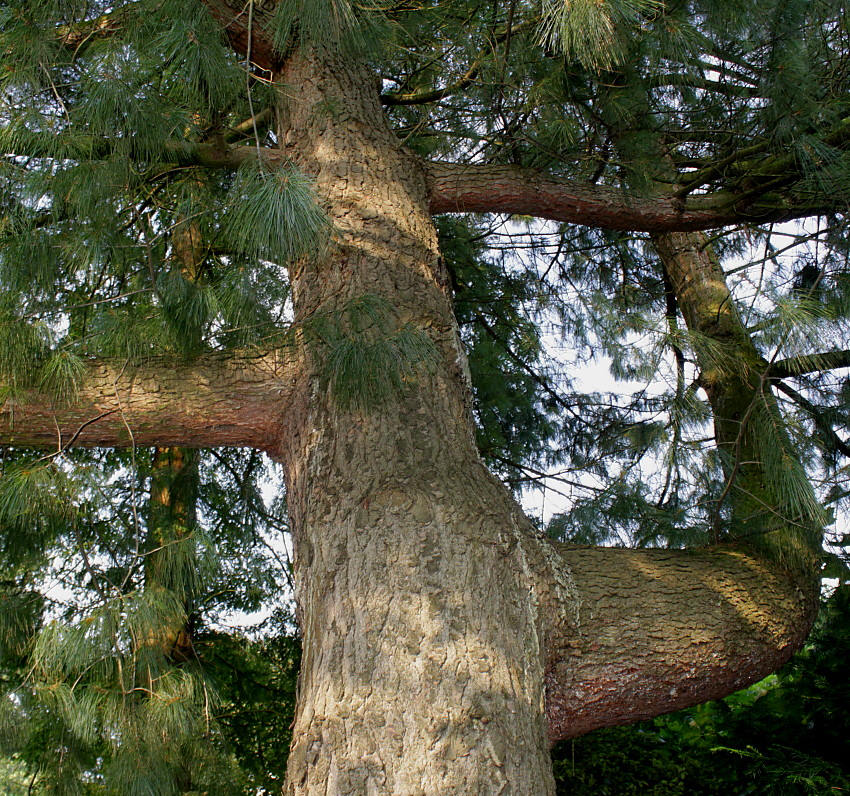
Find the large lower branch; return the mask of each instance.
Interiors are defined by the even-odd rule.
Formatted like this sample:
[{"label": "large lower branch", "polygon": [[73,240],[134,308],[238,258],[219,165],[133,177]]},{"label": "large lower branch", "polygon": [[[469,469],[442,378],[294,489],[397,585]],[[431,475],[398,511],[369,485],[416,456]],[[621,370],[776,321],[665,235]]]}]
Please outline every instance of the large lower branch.
[{"label": "large lower branch", "polygon": [[291,391],[291,367],[289,361],[277,353],[210,357],[190,363],[156,360],[137,366],[110,360],[91,364],[73,401],[59,405],[37,391],[6,402],[0,410],[0,445],[56,447],[87,446],[127,447],[133,444],[188,447],[249,446],[270,451],[279,439],[278,416]]},{"label": "large lower branch", "polygon": [[622,725],[725,696],[766,676],[786,661],[805,639],[815,615],[816,596],[808,584],[796,585],[756,558],[732,548],[703,551],[637,550],[555,546],[563,564],[562,579],[572,593],[548,638],[546,709],[552,741],[573,737],[601,727]]},{"label": "large lower branch", "polygon": [[748,221],[771,222],[788,220],[838,209],[829,205],[830,199],[824,198],[821,205],[815,206],[809,202],[795,202],[790,196],[764,195],[745,203],[739,202],[735,194],[723,192],[694,196],[680,200],[673,197],[646,198],[627,194],[621,189],[553,177],[518,166],[504,165],[439,163],[427,163],[431,212],[435,214],[457,212],[509,213],[610,229],[652,232],[702,230]]}]

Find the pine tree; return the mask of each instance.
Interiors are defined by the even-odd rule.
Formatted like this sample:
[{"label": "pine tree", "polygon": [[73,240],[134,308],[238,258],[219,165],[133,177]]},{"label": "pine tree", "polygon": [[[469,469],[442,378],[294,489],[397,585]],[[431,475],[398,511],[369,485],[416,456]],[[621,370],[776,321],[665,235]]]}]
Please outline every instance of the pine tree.
[{"label": "pine tree", "polygon": [[[0,443],[7,447],[0,497],[4,565],[3,663],[17,685],[3,711],[41,728],[29,742],[53,757],[32,760],[43,792],[222,793],[243,787],[247,773],[224,749],[209,674],[216,638],[198,605],[222,566],[211,555],[239,538],[208,476],[240,468],[230,447],[263,451],[284,465],[303,658],[285,793],[552,793],[548,742],[698,703],[751,683],[779,666],[804,639],[813,618],[828,505],[843,499],[844,412],[833,371],[850,364],[845,350],[848,24],[842,2],[663,3],[650,0],[388,3],[339,0],[139,0],[0,3],[3,149],[0,236]],[[670,390],[625,401],[580,393],[547,357],[542,337],[551,323],[586,357],[604,352],[621,378],[669,377]],[[575,494],[575,509],[543,533],[484,462],[516,486],[555,467]],[[77,612],[60,623],[41,589],[61,553],[77,580]],[[792,234],[798,262],[789,265],[776,248],[777,234]],[[814,233],[773,227],[793,219],[818,219]],[[663,548],[631,550],[588,546],[614,540]],[[203,466],[193,448],[222,448]]]}]

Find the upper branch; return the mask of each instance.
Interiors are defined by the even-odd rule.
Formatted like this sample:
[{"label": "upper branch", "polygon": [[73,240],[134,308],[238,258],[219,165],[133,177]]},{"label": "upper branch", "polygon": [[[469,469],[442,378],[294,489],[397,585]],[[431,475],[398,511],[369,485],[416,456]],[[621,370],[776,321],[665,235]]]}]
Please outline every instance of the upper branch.
[{"label": "upper branch", "polygon": [[[749,221],[763,223],[784,221],[831,212],[844,212],[846,208],[840,195],[801,199],[790,192],[755,194],[746,199],[730,190],[682,197],[641,197],[617,188],[551,176],[533,169],[510,165],[464,164],[442,162],[423,162],[428,182],[430,211],[434,214],[459,212],[506,213],[609,229],[655,232],[683,232],[710,229]],[[222,142],[166,142],[160,162],[151,165],[151,169],[167,169],[174,165],[193,165],[208,168],[234,169],[258,157],[270,164],[288,163],[287,151],[279,148],[232,145]],[[74,157],[57,148],[55,137],[44,133],[21,133],[15,157]],[[88,158],[106,157],[115,143],[105,140],[84,141]]]},{"label": "upper branch", "polygon": [[547,714],[552,741],[580,735],[593,729],[630,723],[727,695],[774,672],[803,643],[816,613],[816,589],[797,584],[741,550],[719,548],[697,552],[647,549],[580,548],[557,544],[554,548],[563,568],[559,577],[571,599],[552,610],[553,627],[547,637]]},{"label": "upper branch", "polygon": [[406,105],[425,104],[439,101],[463,90],[473,84],[480,70],[480,62],[475,62],[463,76],[456,81],[440,89],[426,90],[416,92],[381,94],[380,99],[382,105]]},{"label": "upper branch", "polygon": [[134,365],[113,361],[102,361],[91,364],[73,401],[58,405],[42,394],[33,392],[18,400],[7,400],[0,410],[0,445],[51,447],[60,450],[72,446],[127,447],[133,445],[184,446],[188,447],[247,446],[272,451],[280,441],[279,410],[291,394],[292,364],[279,353],[259,355],[212,356],[187,364],[163,360]]},{"label": "upper branch", "polygon": [[799,376],[814,372],[850,367],[850,350],[836,350],[813,354],[797,356],[771,363],[768,367],[768,375],[772,378],[780,379]]},{"label": "upper branch", "polygon": [[533,170],[511,165],[459,164],[436,162],[427,164],[431,213],[471,212],[510,213],[597,227],[635,231],[688,231],[714,228],[745,221],[783,221],[839,209],[834,197],[823,197],[818,203],[794,201],[793,197],[767,193],[743,203],[737,194],[723,191],[679,199],[672,197],[642,197],[628,194],[620,189],[549,176]]}]

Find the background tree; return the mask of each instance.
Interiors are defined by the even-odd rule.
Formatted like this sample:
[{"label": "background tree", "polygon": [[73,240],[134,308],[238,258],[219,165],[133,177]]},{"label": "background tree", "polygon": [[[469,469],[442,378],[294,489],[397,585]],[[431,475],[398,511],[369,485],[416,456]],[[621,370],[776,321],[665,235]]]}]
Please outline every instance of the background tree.
[{"label": "background tree", "polygon": [[[44,720],[56,758],[42,784],[55,790],[85,782],[166,793],[240,780],[217,749],[205,678],[196,604],[208,544],[191,518],[194,487],[178,497],[177,478],[138,470],[143,445],[156,447],[155,465],[195,447],[236,446],[266,451],[285,465],[303,657],[286,792],[552,792],[548,742],[719,697],[772,671],[803,641],[814,613],[826,500],[840,502],[843,419],[828,372],[844,365],[847,21],[842,3],[674,4],[647,2],[352,4],[345,2],[58,2],[2,4],[4,71],[2,314],[3,444],[47,446],[49,454],[10,450],[0,504],[15,600],[24,605],[11,653],[40,678],[10,708]],[[670,376],[670,390],[623,400],[577,394],[541,345],[547,323],[571,337],[581,356],[605,352],[621,377]],[[670,549],[632,551],[559,544],[544,536],[484,466],[478,451],[515,486],[559,466],[577,507],[549,531],[574,541],[666,543]],[[109,524],[71,562],[100,602],[67,631],[52,625],[39,588],[58,550],[109,517]],[[110,699],[125,661],[161,676],[168,710],[98,733],[82,719]],[[139,739],[205,739],[155,767],[157,782],[144,782],[132,744],[104,752],[135,729]],[[799,266],[782,262],[771,223],[809,217],[821,218]],[[109,473],[80,482],[76,447],[123,447]],[[504,225],[487,217],[431,219],[460,211],[546,218],[562,227]],[[125,479],[130,510],[104,508],[95,498]],[[160,707],[150,675],[146,691],[129,696],[133,717]],[[154,487],[144,529],[133,496]],[[805,470],[798,451],[814,445],[824,453]],[[97,575],[106,559],[125,573]]]}]

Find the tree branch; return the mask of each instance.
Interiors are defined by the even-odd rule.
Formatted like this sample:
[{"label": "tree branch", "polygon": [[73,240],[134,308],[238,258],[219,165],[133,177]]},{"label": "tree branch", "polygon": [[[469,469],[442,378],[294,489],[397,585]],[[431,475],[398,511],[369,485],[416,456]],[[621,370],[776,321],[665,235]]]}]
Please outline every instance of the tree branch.
[{"label": "tree branch", "polygon": [[817,432],[830,453],[839,452],[845,457],[850,458],[850,445],[840,438],[834,429],[833,424],[825,415],[825,407],[819,407],[787,384],[780,380],[773,381],[775,387],[789,397],[809,414],[815,426]]},{"label": "tree branch", "polygon": [[477,60],[464,75],[456,81],[440,89],[406,93],[382,94],[380,98],[381,104],[386,106],[424,104],[441,100],[468,87],[475,81],[480,68],[480,64]]},{"label": "tree branch", "polygon": [[[234,51],[243,56],[247,54],[250,40],[251,62],[263,69],[274,71],[280,64],[281,58],[275,49],[272,19],[277,5],[273,0],[253,0],[249,15],[249,4],[243,0],[202,0],[212,17],[221,25]],[[251,22],[249,30],[249,17]]]},{"label": "tree branch", "polygon": [[[724,191],[681,197],[643,197],[629,194],[618,188],[556,177],[532,169],[511,165],[463,164],[443,162],[423,162],[428,184],[430,209],[433,214],[460,212],[506,213],[611,229],[656,232],[705,230],[748,221],[763,223],[784,221],[831,212],[843,212],[846,207],[841,195],[821,196],[815,200],[796,197],[791,193],[763,193],[753,190],[744,195]],[[257,147],[248,145],[228,146],[224,141],[199,143],[174,141],[164,143],[162,162],[151,167],[169,168],[169,164],[234,169],[258,156]],[[8,156],[65,159],[76,159],[82,151],[86,160],[107,156],[114,142],[79,138],[67,146],[51,134],[21,131],[16,136],[16,151]],[[260,149],[259,156],[268,164],[284,164],[289,160],[284,149],[268,148]]]},{"label": "tree branch", "polygon": [[803,643],[816,613],[816,594],[771,571],[767,564],[732,548],[696,552],[647,549],[582,548],[552,543],[563,567],[561,579],[570,595],[548,637],[547,692],[546,707],[551,741],[577,736],[597,728],[626,724],[724,696],[759,680],[777,668]]},{"label": "tree branch", "polygon": [[99,447],[128,447],[134,444],[189,447],[248,446],[272,452],[278,445],[281,433],[276,410],[290,398],[293,376],[292,360],[280,353],[242,354],[231,356],[209,356],[187,364],[159,358],[136,366],[116,361],[92,362],[72,403],[55,404],[45,395],[33,391],[16,400],[8,399],[0,409],[0,446],[26,446],[51,447],[60,450],[70,446]]},{"label": "tree branch", "polygon": [[822,353],[797,356],[771,363],[768,368],[768,374],[770,378],[780,379],[792,377],[798,377],[809,373],[846,367],[850,367],[850,350],[837,350]]},{"label": "tree branch", "polygon": [[229,142],[234,141],[244,137],[254,135],[255,132],[266,128],[270,125],[274,117],[273,109],[270,106],[258,112],[255,116],[249,118],[229,129],[224,134],[224,141]]},{"label": "tree branch", "polygon": [[125,26],[130,6],[125,5],[116,11],[114,10],[95,18],[72,25],[59,27],[56,31],[57,38],[63,46],[71,50],[76,56],[89,45],[103,39],[108,38],[122,31]]},{"label": "tree branch", "polygon": [[459,164],[437,162],[426,164],[430,195],[430,209],[433,214],[460,212],[508,213],[612,229],[639,231],[687,231],[707,229],[747,221],[782,221],[839,209],[840,201],[835,197],[825,197],[817,204],[806,202],[796,204],[793,198],[774,194],[759,196],[744,206],[736,194],[724,191],[678,199],[665,197],[643,197],[628,195],[623,190],[549,176],[533,170],[511,165]]}]

